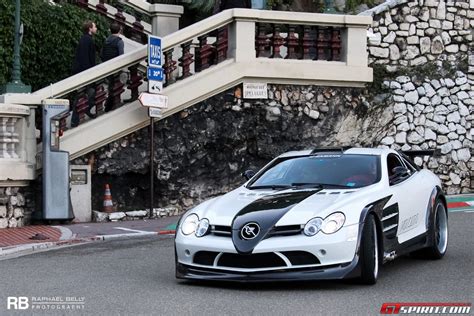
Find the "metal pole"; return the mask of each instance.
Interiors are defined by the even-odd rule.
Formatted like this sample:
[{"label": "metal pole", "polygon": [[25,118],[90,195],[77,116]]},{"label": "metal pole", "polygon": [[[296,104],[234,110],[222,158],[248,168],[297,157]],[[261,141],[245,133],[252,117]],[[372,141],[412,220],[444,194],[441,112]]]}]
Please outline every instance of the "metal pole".
[{"label": "metal pole", "polygon": [[15,16],[14,45],[14,50],[12,76],[12,82],[21,84],[21,72],[20,49],[20,13],[20,0],[16,0]]},{"label": "metal pole", "polygon": [[154,193],[154,118],[150,116],[150,205],[149,218],[153,218]]}]

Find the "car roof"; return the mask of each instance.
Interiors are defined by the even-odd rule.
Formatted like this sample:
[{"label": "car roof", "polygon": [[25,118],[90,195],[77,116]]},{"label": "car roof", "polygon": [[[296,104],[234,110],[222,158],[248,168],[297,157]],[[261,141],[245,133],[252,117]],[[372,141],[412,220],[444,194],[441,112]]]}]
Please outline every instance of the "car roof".
[{"label": "car roof", "polygon": [[[357,148],[341,149],[335,148],[332,150],[326,148],[322,148],[321,151],[323,153],[332,153],[337,152],[345,154],[369,155],[376,155],[380,156],[385,154],[393,153],[397,153],[393,150],[388,148]],[[306,156],[318,152],[318,149],[308,149],[310,150],[293,151],[287,152],[280,155],[279,158],[287,157],[300,156]]]}]

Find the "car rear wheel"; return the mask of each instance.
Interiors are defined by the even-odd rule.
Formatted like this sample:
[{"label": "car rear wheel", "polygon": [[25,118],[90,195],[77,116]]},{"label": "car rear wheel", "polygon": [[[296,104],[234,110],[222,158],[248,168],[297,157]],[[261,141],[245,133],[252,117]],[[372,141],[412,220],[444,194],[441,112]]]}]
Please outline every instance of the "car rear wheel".
[{"label": "car rear wheel", "polygon": [[448,239],[448,222],[446,209],[443,203],[437,198],[435,206],[435,210],[430,227],[430,229],[428,232],[429,240],[431,240],[431,245],[428,247],[421,250],[416,253],[417,257],[435,260],[440,259],[445,255],[447,249]]},{"label": "car rear wheel", "polygon": [[369,214],[366,219],[363,230],[361,243],[360,247],[361,273],[360,279],[361,283],[366,284],[375,284],[377,280],[379,269],[380,264],[379,255],[377,230],[374,216],[373,214]]}]

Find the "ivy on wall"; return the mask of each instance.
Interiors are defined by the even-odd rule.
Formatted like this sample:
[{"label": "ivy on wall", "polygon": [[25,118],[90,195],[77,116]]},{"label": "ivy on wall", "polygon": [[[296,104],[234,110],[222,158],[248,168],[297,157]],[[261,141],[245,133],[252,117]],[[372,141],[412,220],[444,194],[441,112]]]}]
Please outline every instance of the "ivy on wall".
[{"label": "ivy on wall", "polygon": [[[24,32],[21,50],[22,82],[32,86],[33,91],[57,82],[71,75],[71,70],[76,46],[82,34],[82,25],[85,20],[93,20],[97,25],[98,31],[95,37],[95,43],[99,52],[108,33],[109,23],[105,18],[97,14],[66,3],[60,5],[41,0],[21,0],[21,20],[24,25]],[[0,0],[0,86],[10,81],[13,56],[15,0]]]}]

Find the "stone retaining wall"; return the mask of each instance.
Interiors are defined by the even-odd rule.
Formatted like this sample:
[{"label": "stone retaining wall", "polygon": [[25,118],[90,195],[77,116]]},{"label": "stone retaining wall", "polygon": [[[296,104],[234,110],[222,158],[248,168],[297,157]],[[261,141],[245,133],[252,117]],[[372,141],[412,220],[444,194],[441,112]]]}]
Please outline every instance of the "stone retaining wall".
[{"label": "stone retaining wall", "polygon": [[[277,155],[289,150],[342,145],[376,146],[387,132],[387,127],[394,119],[392,110],[385,106],[384,99],[368,100],[363,94],[365,89],[336,88],[312,86],[269,85],[269,100],[243,100],[234,98],[232,89],[157,123],[155,128],[156,168],[155,192],[157,207],[175,207],[182,211],[205,199],[228,191],[244,182],[241,173],[248,168],[258,169]],[[110,183],[112,195],[119,211],[146,208],[149,191],[148,161],[148,129],[143,129],[94,152],[93,179],[93,208],[100,211],[102,200],[104,183]],[[86,156],[79,163],[88,163],[92,156]]]},{"label": "stone retaining wall", "polygon": [[395,117],[392,128],[382,140],[382,144],[398,149],[431,149],[440,148],[443,156],[429,161],[428,166],[441,177],[448,194],[472,192],[474,173],[473,141],[474,133],[474,53],[473,49],[474,5],[463,1],[406,1],[400,0],[383,4],[362,14],[373,16],[374,22],[369,31],[369,63],[378,71],[378,80],[384,79],[384,87],[391,96],[390,101]]},{"label": "stone retaining wall", "polygon": [[27,202],[25,196],[25,192],[23,187],[0,187],[0,229],[10,227],[12,228],[17,227],[21,227],[30,224],[31,220],[31,214],[32,210],[27,207]]}]

